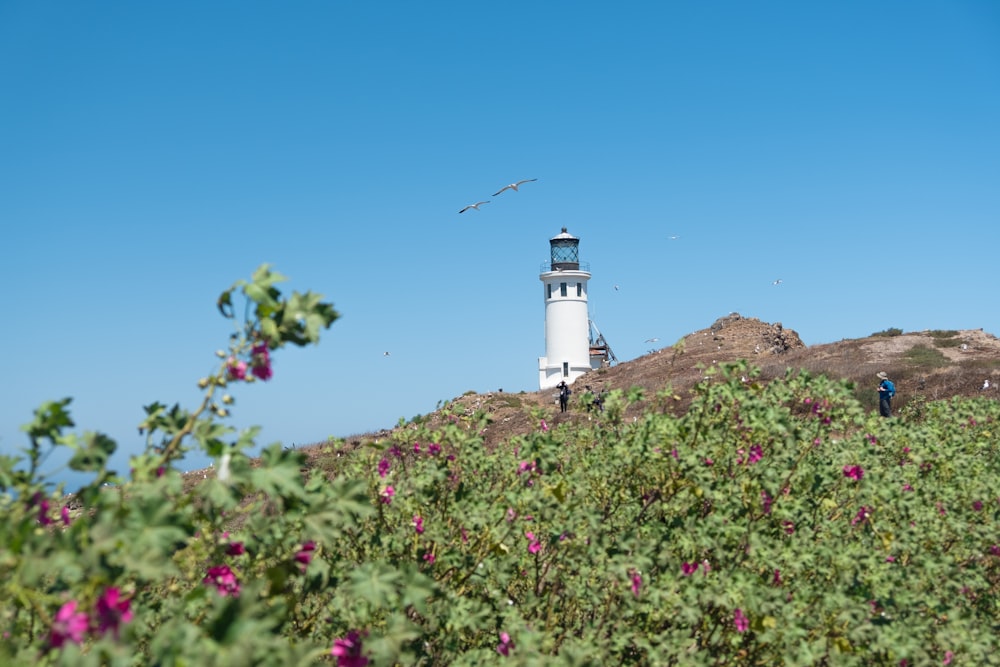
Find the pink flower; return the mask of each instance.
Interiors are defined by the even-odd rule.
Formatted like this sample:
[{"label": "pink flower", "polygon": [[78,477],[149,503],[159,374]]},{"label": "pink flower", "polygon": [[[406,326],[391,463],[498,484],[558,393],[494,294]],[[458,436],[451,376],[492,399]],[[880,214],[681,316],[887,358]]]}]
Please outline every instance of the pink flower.
[{"label": "pink flower", "polygon": [[763,509],[765,514],[771,514],[771,507],[773,502],[773,498],[768,495],[767,492],[762,490],[761,493]]},{"label": "pink flower", "polygon": [[689,576],[695,573],[699,568],[699,563],[694,563],[682,562],[682,572],[685,576]]},{"label": "pink flower", "polygon": [[734,612],[734,624],[737,631],[741,633],[746,632],[749,628],[749,620],[743,613],[742,609],[738,608]]},{"label": "pink flower", "polygon": [[435,555],[431,552],[429,552],[424,554],[423,558],[428,564],[433,565],[436,559]]},{"label": "pink flower", "polygon": [[852,466],[843,466],[843,472],[844,476],[857,480],[861,480],[864,474],[863,469],[858,465],[854,465]]},{"label": "pink flower", "polygon": [[637,571],[633,570],[631,576],[631,589],[633,594],[637,599],[639,596],[642,583],[642,579],[641,574]]},{"label": "pink flower", "polygon": [[781,586],[782,582],[780,573],[780,569],[775,568],[772,583],[775,586]]},{"label": "pink flower", "polygon": [[420,454],[421,452],[421,448],[420,443],[416,442],[418,443],[414,443],[413,450],[415,454]]},{"label": "pink flower", "polygon": [[67,641],[77,644],[82,642],[89,625],[87,614],[76,611],[78,601],[70,600],[63,605],[56,614],[49,632],[48,641],[49,648],[61,648]]},{"label": "pink flower", "polygon": [[71,522],[71,519],[69,509],[67,506],[63,506],[61,509],[60,515],[64,525],[69,526]]},{"label": "pink flower", "polygon": [[763,458],[762,446],[754,444],[750,449],[748,459],[748,463],[752,465],[759,461]]},{"label": "pink flower", "polygon": [[227,379],[232,380],[245,380],[248,366],[245,361],[235,359],[233,356],[228,358],[226,367]]},{"label": "pink flower", "polygon": [[98,599],[96,604],[97,626],[98,633],[102,635],[111,630],[116,640],[119,638],[120,626],[131,621],[133,617],[129,599],[120,600],[120,592],[115,586],[107,589]]},{"label": "pink flower", "polygon": [[540,423],[540,427],[542,431],[543,432],[547,432],[549,429],[549,427],[544,419],[542,419]]},{"label": "pink flower", "polygon": [[382,458],[378,464],[378,473],[380,477],[384,478],[387,474],[391,466],[390,462],[387,458]]},{"label": "pink flower", "polygon": [[950,664],[952,660],[954,655],[952,651],[947,651],[946,650],[944,659],[942,663],[942,664],[946,665]]},{"label": "pink flower", "polygon": [[714,461],[710,458],[705,458],[704,460],[704,464],[709,467],[713,465]]},{"label": "pink flower", "polygon": [[910,484],[906,483],[905,485],[904,483],[902,490],[905,492],[911,492],[914,490],[913,488]]},{"label": "pink flower", "polygon": [[430,443],[428,446],[428,453],[433,456],[438,455],[441,451],[441,446],[436,443]]},{"label": "pink flower", "polygon": [[786,520],[782,522],[782,525],[786,533],[786,534],[790,535],[794,534],[795,530],[795,524],[791,521]]},{"label": "pink flower", "polygon": [[535,554],[539,552],[541,548],[541,543],[535,537],[534,533],[529,531],[525,533],[525,537],[529,540],[528,552],[532,554]]},{"label": "pink flower", "polygon": [[496,648],[497,652],[504,656],[508,656],[510,651],[514,646],[508,633],[504,632],[499,632],[500,643]]},{"label": "pink flower", "polygon": [[337,657],[337,667],[367,667],[369,660],[361,654],[362,649],[361,636],[359,632],[351,630],[346,637],[341,639],[335,639],[331,651],[331,655]]},{"label": "pink flower", "polygon": [[855,517],[851,521],[852,526],[861,523],[867,522],[870,515],[869,509],[865,506],[861,506]]},{"label": "pink flower", "polygon": [[468,541],[468,532],[466,528],[462,527],[460,530],[461,538],[463,543],[467,543]]},{"label": "pink flower", "polygon": [[28,504],[29,509],[34,507],[38,507],[38,516],[37,521],[44,526],[52,524],[54,522],[47,516],[51,505],[48,501],[40,492],[36,492],[32,497]]},{"label": "pink flower", "polygon": [[982,501],[977,500],[972,503],[973,510],[977,512],[982,511],[984,505]]},{"label": "pink flower", "polygon": [[208,568],[206,576],[202,583],[215,586],[218,593],[224,597],[230,596],[234,597],[238,597],[240,592],[240,585],[235,575],[227,565],[221,565]]},{"label": "pink flower", "polygon": [[267,343],[259,343],[254,345],[251,351],[251,373],[260,380],[267,381],[273,376]]},{"label": "pink flower", "polygon": [[413,523],[415,530],[417,534],[422,534],[424,531],[423,521],[422,517],[418,515],[414,515],[413,519]]},{"label": "pink flower", "polygon": [[395,494],[394,486],[388,484],[381,493],[381,502],[385,504],[391,504],[393,498]]},{"label": "pink flower", "polygon": [[301,569],[304,573],[308,565],[311,561],[316,547],[316,542],[310,540],[303,543],[293,559],[301,565]]}]

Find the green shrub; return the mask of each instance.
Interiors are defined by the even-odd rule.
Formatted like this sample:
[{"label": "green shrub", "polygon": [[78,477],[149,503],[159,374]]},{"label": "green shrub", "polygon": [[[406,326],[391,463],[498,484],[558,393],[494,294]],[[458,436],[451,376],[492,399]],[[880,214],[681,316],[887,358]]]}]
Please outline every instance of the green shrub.
[{"label": "green shrub", "polygon": [[905,359],[916,366],[927,369],[948,366],[950,362],[944,354],[937,350],[923,345],[915,345],[906,352],[904,356]]},{"label": "green shrub", "polygon": [[[767,383],[741,381],[758,373],[742,362],[709,369],[683,416],[653,410],[635,419],[623,417],[643,391],[611,391],[599,419],[549,426],[550,408],[533,412],[536,430],[487,449],[481,437],[487,421],[442,409],[443,429],[417,423],[375,443],[328,442],[323,474],[299,451],[270,446],[253,462],[244,453],[255,435],[222,428],[213,392],[229,382],[229,360],[205,384],[206,402],[194,412],[149,405],[143,427],[151,445],[124,478],[105,468],[114,443],[101,435],[74,436],[66,401],[46,403],[28,426],[28,460],[0,457],[0,595],[0,665],[296,665],[326,661],[340,665],[907,665],[995,663],[1000,599],[1000,478],[997,474],[999,402],[980,398],[920,403],[920,418],[881,419],[854,401],[849,385],[799,371]],[[36,471],[48,448],[73,447],[73,467],[95,475],[68,508],[61,489],[51,492]],[[294,334],[271,317],[284,302],[270,290],[247,289],[247,297],[268,300],[246,331],[248,347],[267,329],[279,345]],[[173,464],[192,446],[215,456],[216,476],[189,488]]]},{"label": "green shrub", "polygon": [[893,337],[897,336],[902,335],[903,331],[898,328],[889,328],[879,332],[872,333],[871,336],[874,337]]}]

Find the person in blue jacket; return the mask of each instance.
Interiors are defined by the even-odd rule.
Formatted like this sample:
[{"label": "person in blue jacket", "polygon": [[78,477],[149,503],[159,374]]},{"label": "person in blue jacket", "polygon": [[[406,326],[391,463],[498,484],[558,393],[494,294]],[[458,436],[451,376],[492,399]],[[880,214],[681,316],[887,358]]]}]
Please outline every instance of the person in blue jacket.
[{"label": "person in blue jacket", "polygon": [[880,381],[878,388],[879,400],[879,409],[881,417],[891,417],[891,402],[895,395],[895,389],[894,384],[888,377],[886,372],[882,371],[876,374]]}]

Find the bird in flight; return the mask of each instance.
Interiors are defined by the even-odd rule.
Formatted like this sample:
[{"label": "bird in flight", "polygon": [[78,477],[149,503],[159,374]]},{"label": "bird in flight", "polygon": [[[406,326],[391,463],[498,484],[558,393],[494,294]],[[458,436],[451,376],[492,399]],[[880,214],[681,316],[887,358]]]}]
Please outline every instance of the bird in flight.
[{"label": "bird in flight", "polygon": [[676,235],[671,235],[673,236],[667,237],[671,240],[678,240],[680,237]]},{"label": "bird in flight", "polygon": [[659,338],[655,337],[654,337],[646,340],[645,343],[654,343],[659,341]]},{"label": "bird in flight", "polygon": [[539,179],[535,178],[533,179],[525,179],[505,186],[492,195],[496,196],[500,194],[506,190],[511,189],[518,192],[518,187],[524,183],[537,181]]},{"label": "bird in flight", "polygon": [[480,201],[473,204],[468,205],[461,209],[458,213],[463,213],[468,210],[471,209],[479,210],[479,207],[484,204],[491,203],[488,199],[487,201]]},{"label": "bird in flight", "polygon": [[387,357],[390,356],[390,352],[386,351],[383,354],[383,356]]},{"label": "bird in flight", "polygon": [[779,285],[783,282],[781,279],[777,279],[772,282],[772,285],[776,285],[775,286]]},{"label": "bird in flight", "polygon": [[618,284],[614,285],[614,289],[615,291],[619,291],[620,288]]}]

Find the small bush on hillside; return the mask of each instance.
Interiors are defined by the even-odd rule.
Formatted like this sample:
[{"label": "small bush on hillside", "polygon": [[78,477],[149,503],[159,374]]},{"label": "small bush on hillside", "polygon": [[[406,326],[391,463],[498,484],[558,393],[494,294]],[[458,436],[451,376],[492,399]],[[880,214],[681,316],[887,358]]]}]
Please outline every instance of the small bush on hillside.
[{"label": "small bush on hillside", "polygon": [[952,338],[958,335],[959,332],[955,330],[932,330],[928,332],[931,337],[937,339],[943,339]]},{"label": "small bush on hillside", "polygon": [[876,332],[871,334],[872,337],[893,337],[897,336],[902,335],[903,331],[898,328],[890,328],[880,332]]},{"label": "small bush on hillside", "polygon": [[944,354],[937,350],[923,345],[916,345],[908,350],[903,357],[914,365],[924,368],[934,368],[948,366],[950,362]]}]

